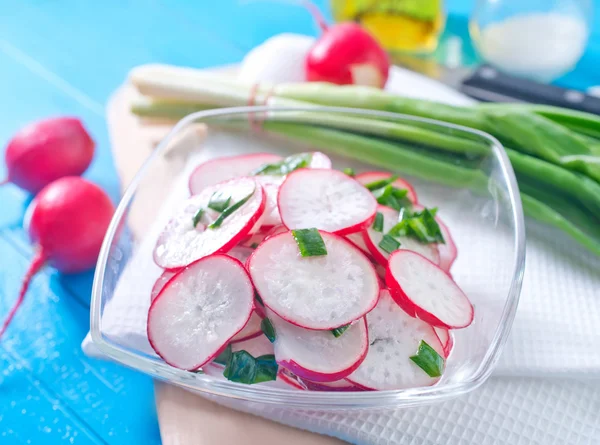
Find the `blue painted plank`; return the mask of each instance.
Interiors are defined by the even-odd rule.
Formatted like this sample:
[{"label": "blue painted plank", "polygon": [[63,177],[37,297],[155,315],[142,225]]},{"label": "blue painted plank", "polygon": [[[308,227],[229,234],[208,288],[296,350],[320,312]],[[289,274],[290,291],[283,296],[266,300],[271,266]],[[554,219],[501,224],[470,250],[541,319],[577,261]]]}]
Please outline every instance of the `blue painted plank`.
[{"label": "blue painted plank", "polygon": [[[67,407],[91,431],[107,443],[115,444],[138,443],[159,443],[151,380],[115,365],[85,357],[79,346],[89,327],[88,310],[63,290],[57,273],[47,269],[34,278],[23,306],[3,339],[2,347],[14,366],[20,366],[23,372],[28,372],[30,381],[39,381],[42,386],[53,392],[55,398]],[[0,237],[0,313],[5,314],[16,297],[27,262],[11,244]],[[0,390],[0,407],[11,403],[10,394]],[[0,388],[12,388],[10,382],[3,382]]]}]

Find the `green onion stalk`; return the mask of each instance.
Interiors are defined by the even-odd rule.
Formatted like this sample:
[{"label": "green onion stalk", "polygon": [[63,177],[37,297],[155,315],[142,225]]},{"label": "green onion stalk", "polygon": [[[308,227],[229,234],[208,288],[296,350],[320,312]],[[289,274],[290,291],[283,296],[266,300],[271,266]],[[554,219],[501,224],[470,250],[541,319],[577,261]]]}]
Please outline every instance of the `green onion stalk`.
[{"label": "green onion stalk", "polygon": [[[600,256],[600,230],[591,230],[600,227],[600,141],[600,120],[595,116],[554,107],[488,104],[472,107],[457,107],[421,100],[405,98],[372,88],[314,83],[255,87],[218,75],[195,70],[158,66],[146,66],[135,69],[129,78],[143,96],[133,103],[132,112],[141,117],[177,120],[192,112],[212,108],[265,103],[268,98],[270,105],[309,107],[313,105],[337,106],[394,112],[439,120],[489,132],[503,142],[519,181],[524,209],[528,216],[562,230],[593,252]],[[455,187],[468,188],[475,191],[487,190],[488,178],[478,167],[490,150],[489,146],[470,138],[470,133],[450,129],[443,131],[426,123],[395,122],[391,119],[335,114],[305,112],[285,113],[260,123],[264,131],[300,142],[327,147],[328,151],[385,168]]]}]

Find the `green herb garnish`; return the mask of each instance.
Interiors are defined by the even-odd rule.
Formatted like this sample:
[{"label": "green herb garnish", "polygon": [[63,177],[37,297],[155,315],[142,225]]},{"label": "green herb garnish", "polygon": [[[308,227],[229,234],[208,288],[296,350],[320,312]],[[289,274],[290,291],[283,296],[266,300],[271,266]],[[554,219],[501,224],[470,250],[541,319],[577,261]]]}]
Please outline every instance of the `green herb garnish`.
[{"label": "green herb garnish", "polygon": [[204,209],[200,208],[193,217],[193,227],[196,227],[197,225],[200,221],[204,213]]},{"label": "green herb garnish", "polygon": [[347,175],[347,176],[354,177],[356,176],[354,169],[348,167],[343,169],[343,173]]},{"label": "green herb garnish", "polygon": [[315,227],[310,229],[302,229],[292,230],[292,234],[299,248],[302,257],[319,256],[327,255],[327,252],[325,244],[319,232]]},{"label": "green herb garnish", "polygon": [[383,227],[384,219],[383,214],[379,212],[377,212],[375,216],[375,219],[373,224],[372,227],[374,231],[381,232],[383,231]]},{"label": "green herb garnish", "polygon": [[208,226],[208,228],[212,229],[220,227],[224,220],[234,212],[242,206],[251,198],[255,191],[254,189],[252,192],[241,200],[223,210],[223,211],[215,221]]},{"label": "green herb garnish", "polygon": [[274,343],[276,339],[276,333],[274,327],[269,319],[265,317],[261,322],[261,329],[264,334],[269,340],[272,343]]},{"label": "green herb garnish", "polygon": [[373,191],[373,193],[377,200],[378,204],[384,205],[393,209],[399,211],[403,208],[411,205],[410,201],[406,198],[408,190],[403,189],[399,189],[390,185],[384,187],[377,190]]},{"label": "green herb garnish", "polygon": [[416,355],[410,357],[411,360],[431,377],[441,377],[444,366],[444,359],[428,344],[423,339],[419,345]]},{"label": "green herb garnish", "polygon": [[257,248],[259,244],[255,242],[256,243],[253,243],[249,246],[254,249],[256,249]]},{"label": "green herb garnish", "polygon": [[414,238],[423,243],[445,243],[440,227],[435,218],[437,212],[437,208],[429,209],[426,208],[420,212],[411,212],[405,209],[400,215],[400,221],[390,230],[389,235],[395,237],[402,237],[406,236]]},{"label": "green herb garnish", "polygon": [[218,212],[223,212],[229,205],[231,200],[231,196],[226,198],[220,193],[222,192],[216,191],[211,197],[208,204],[208,208],[212,209]]},{"label": "green herb garnish", "polygon": [[332,334],[337,338],[339,338],[351,325],[352,324],[348,324],[331,330]]},{"label": "green herb garnish", "polygon": [[227,346],[213,361],[217,363],[226,366],[229,361],[232,355],[232,351],[231,344],[228,344]]},{"label": "green herb garnish", "polygon": [[385,234],[379,244],[379,247],[383,250],[390,254],[396,250],[400,247],[400,242],[398,242],[395,238],[388,234]]},{"label": "green herb garnish", "polygon": [[278,176],[286,175],[298,169],[308,167],[312,160],[312,153],[303,153],[289,156],[277,163],[269,164],[265,164],[252,172],[253,175],[280,175]]},{"label": "green herb garnish", "polygon": [[241,350],[232,354],[230,359],[226,365],[223,376],[229,380],[235,382],[247,384],[254,384],[263,382],[276,380],[278,368],[274,355],[265,355],[255,358],[245,350]]},{"label": "green herb garnish", "polygon": [[373,191],[383,188],[391,184],[398,179],[398,175],[394,175],[390,177],[385,179],[384,179],[371,182],[364,185],[368,190]]}]

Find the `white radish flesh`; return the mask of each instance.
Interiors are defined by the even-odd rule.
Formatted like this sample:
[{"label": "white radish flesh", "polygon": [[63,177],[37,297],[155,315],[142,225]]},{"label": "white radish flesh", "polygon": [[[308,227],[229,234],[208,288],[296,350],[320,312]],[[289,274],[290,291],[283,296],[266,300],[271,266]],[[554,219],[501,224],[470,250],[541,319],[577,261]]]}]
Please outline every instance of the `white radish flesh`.
[{"label": "white radish flesh", "polygon": [[247,247],[240,245],[234,247],[226,253],[228,255],[237,259],[243,264],[245,264],[247,260],[254,251],[254,249],[250,247]]},{"label": "white radish flesh", "polygon": [[357,233],[349,234],[345,236],[351,243],[357,247],[364,253],[369,256],[371,256],[371,253],[368,248],[364,240],[363,234],[364,233],[361,232]]},{"label": "white radish flesh", "polygon": [[242,330],[231,339],[231,343],[238,342],[244,342],[248,340],[262,335],[261,324],[262,318],[255,309],[247,323]]},{"label": "white radish flesh", "polygon": [[302,169],[291,173],[280,187],[278,198],[279,211],[283,224],[290,229],[315,228],[339,234],[347,234],[361,231],[371,223],[375,215],[377,203],[372,194],[354,179],[339,171],[318,169]]},{"label": "white radish flesh", "polygon": [[155,299],[166,284],[180,269],[174,270],[165,270],[158,278],[153,286],[151,293],[151,302]]},{"label": "white radish flesh", "polygon": [[415,315],[433,326],[454,329],[463,328],[471,324],[474,314],[473,307],[467,297],[453,280],[444,271],[427,259],[416,253],[399,249],[390,256],[386,273],[386,283],[389,287],[394,299],[400,306],[409,308]]},{"label": "white radish flesh", "polygon": [[261,335],[242,341],[232,343],[232,351],[233,353],[244,350],[254,357],[257,358],[264,355],[274,355],[274,346],[265,335]]},{"label": "white radish flesh", "polygon": [[321,152],[313,152],[310,164],[309,163],[309,168],[314,169],[332,169],[332,161],[328,156]]},{"label": "white radish flesh", "polygon": [[439,244],[438,247],[440,256],[440,260],[439,264],[443,271],[449,272],[452,266],[458,255],[458,251],[455,243],[453,239],[447,226],[443,223],[439,217],[435,217],[440,229],[445,242],[444,244]]},{"label": "white radish flesh", "polygon": [[247,265],[254,284],[265,306],[290,322],[309,329],[332,329],[349,323],[362,317],[375,306],[379,293],[378,279],[371,263],[361,252],[343,237],[320,231],[328,255],[308,257],[302,257],[291,232],[286,232],[266,239],[249,258]]},{"label": "white radish flesh", "polygon": [[318,331],[301,328],[286,321],[272,312],[267,310],[267,316],[273,325],[276,336],[274,346],[275,356],[278,363],[296,375],[317,382],[335,381],[344,378],[355,370],[364,359],[368,348],[368,335],[364,319],[359,320],[351,325],[341,336],[336,338],[330,331]]},{"label": "white radish flesh", "polygon": [[[393,175],[391,173],[379,172],[366,172],[368,173],[363,173],[356,176],[357,181],[364,185],[374,182],[387,179]],[[418,201],[417,195],[413,187],[409,182],[402,179],[398,177],[391,185],[399,189],[404,189],[408,191],[406,197],[415,205]]]},{"label": "white radish flesh", "polygon": [[[363,238],[367,247],[377,262],[384,266],[387,264],[390,253],[382,249],[379,245],[383,238],[384,234],[388,233],[398,222],[399,212],[388,207],[379,205],[376,211],[383,215],[383,228],[382,232],[375,231],[371,224],[363,234]],[[436,244],[425,244],[409,237],[398,237],[397,239],[400,243],[399,249],[410,250],[418,253],[429,259],[436,264],[439,262],[439,252]]]},{"label": "white radish flesh", "polygon": [[206,188],[231,179],[250,175],[256,169],[265,164],[277,163],[282,159],[280,156],[266,153],[256,153],[256,154],[226,157],[211,160],[201,164],[191,173],[188,184],[190,192],[193,195],[200,193]]},{"label": "white radish flesh", "polygon": [[432,327],[419,319],[413,318],[404,312],[394,301],[387,290],[382,290],[378,305],[366,316],[369,333],[369,350],[365,359],[355,372],[347,377],[348,381],[362,387],[375,390],[389,390],[428,386],[437,382],[440,378],[432,378],[409,358],[416,354],[421,341],[424,341],[443,357],[443,348]]},{"label": "white radish flesh", "polygon": [[[183,267],[198,259],[216,252],[225,252],[234,246],[247,235],[262,213],[265,205],[265,197],[262,188],[251,178],[238,178],[206,188],[199,194],[188,198],[176,212],[159,237],[154,252],[154,259],[157,265],[167,269],[173,269]],[[220,213],[207,208],[211,198],[216,191],[223,196],[231,197],[231,204],[236,203],[251,195],[247,202],[225,219],[219,227],[209,229],[208,225],[216,220]],[[203,209],[204,213],[199,223],[194,227],[193,219],[199,209]]]},{"label": "white radish flesh", "polygon": [[147,328],[149,341],[156,353],[172,366],[188,370],[195,370],[211,360],[222,350],[232,337],[242,330],[250,317],[253,309],[254,291],[250,280],[242,264],[238,261],[228,256],[217,254],[202,259],[188,266],[171,279],[152,303],[149,311]]},{"label": "white radish flesh", "polygon": [[258,183],[262,186],[265,192],[266,202],[264,211],[254,229],[270,228],[274,226],[281,225],[281,220],[278,207],[277,198],[280,185],[284,182],[285,177],[281,176],[263,175],[258,175],[254,177]]}]

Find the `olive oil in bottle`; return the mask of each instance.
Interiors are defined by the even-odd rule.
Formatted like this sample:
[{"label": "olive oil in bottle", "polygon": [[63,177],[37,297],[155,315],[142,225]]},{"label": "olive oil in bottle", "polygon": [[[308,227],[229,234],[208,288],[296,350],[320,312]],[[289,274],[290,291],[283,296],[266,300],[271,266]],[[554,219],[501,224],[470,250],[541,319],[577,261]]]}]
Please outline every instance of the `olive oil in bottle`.
[{"label": "olive oil in bottle", "polygon": [[331,0],[333,15],[336,21],[355,21],[360,23],[375,36],[385,49],[391,52],[428,53],[434,51],[437,46],[439,37],[443,29],[445,21],[445,16],[443,8],[443,0]]}]

